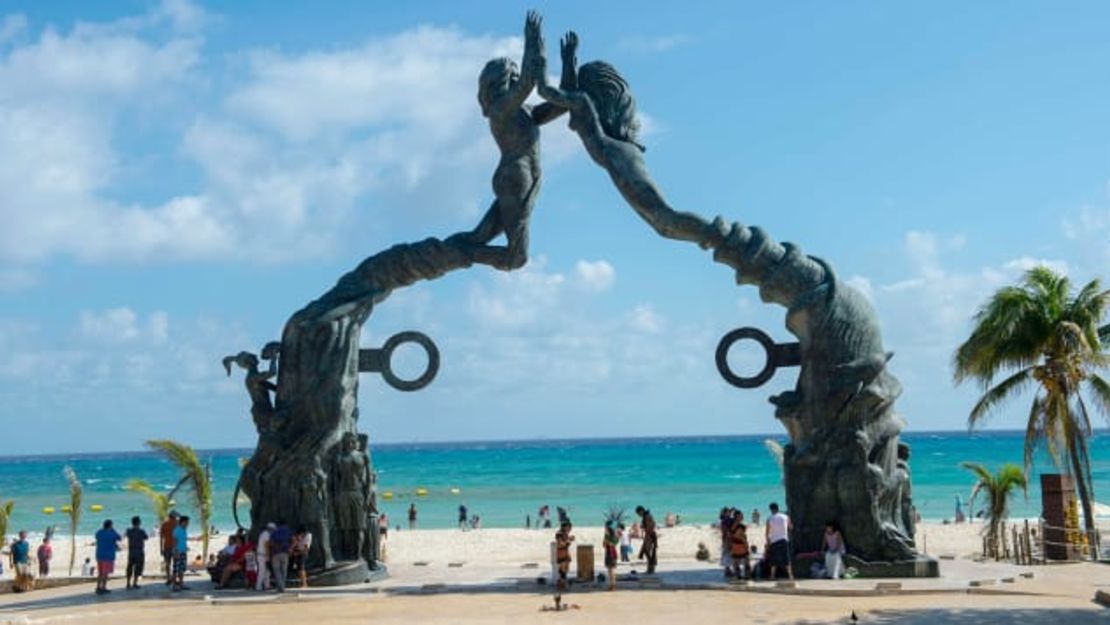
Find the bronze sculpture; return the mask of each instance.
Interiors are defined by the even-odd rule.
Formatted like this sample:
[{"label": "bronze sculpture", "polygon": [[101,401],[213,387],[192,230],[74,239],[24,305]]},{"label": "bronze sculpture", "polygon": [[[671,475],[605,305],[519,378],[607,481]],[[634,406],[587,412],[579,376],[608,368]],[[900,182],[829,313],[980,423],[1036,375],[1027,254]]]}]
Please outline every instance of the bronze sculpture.
[{"label": "bronze sculpture", "polygon": [[[397,289],[479,263],[506,271],[522,266],[527,258],[527,224],[539,185],[538,125],[570,110],[570,122],[592,159],[606,170],[625,202],[662,237],[698,244],[736,272],[736,283],[758,285],[762,300],[786,307],[786,326],[799,343],[773,347],[777,366],[801,365],[796,389],[770,398],[791,439],[785,450],[785,482],[798,552],[818,550],[825,521],[839,520],[855,562],[867,575],[936,575],[936,562],[915,554],[908,449],[898,438],[903,423],[892,407],[901,387],[889,372],[875,311],[861,295],[840,281],[826,261],[803,254],[790,243],[779,244],[758,229],[671,208],[645,167],[631,88],[615,68],[599,60],[576,68],[577,37],[572,31],[560,42],[564,68],[559,89],[548,85],[539,16],[528,14],[523,66],[518,77],[510,60],[492,60],[482,72],[479,98],[503,155],[493,182],[497,199],[475,230],[391,247],[368,258],[289,319],[283,330],[275,399],[268,405],[273,370],[262,373],[244,356],[260,444],[244,472],[243,487],[252,500],[252,532],[255,536],[265,523],[282,517],[292,524],[306,524],[318,536],[307,561],[317,584],[362,581],[378,566],[373,471],[364,438],[357,433],[359,371],[388,371],[388,350],[359,350],[359,334],[375,307]],[[412,391],[430,382],[440,361],[428,339],[429,369],[417,382],[390,381],[395,388]],[[534,81],[547,104],[528,111],[523,105]],[[504,249],[487,245],[502,231],[508,240]]]}]

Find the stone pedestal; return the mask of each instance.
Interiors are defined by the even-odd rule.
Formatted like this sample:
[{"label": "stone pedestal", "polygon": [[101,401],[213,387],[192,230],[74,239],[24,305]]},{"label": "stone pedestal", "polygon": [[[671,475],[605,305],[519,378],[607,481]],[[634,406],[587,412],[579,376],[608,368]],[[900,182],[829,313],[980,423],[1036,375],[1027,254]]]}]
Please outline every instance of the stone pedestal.
[{"label": "stone pedestal", "polygon": [[1077,516],[1068,512],[1078,508],[1073,476],[1065,474],[1041,474],[1042,502],[1042,517],[1044,521],[1044,555],[1047,560],[1074,561],[1080,558],[1080,550],[1073,537],[1078,537],[1080,533]]}]

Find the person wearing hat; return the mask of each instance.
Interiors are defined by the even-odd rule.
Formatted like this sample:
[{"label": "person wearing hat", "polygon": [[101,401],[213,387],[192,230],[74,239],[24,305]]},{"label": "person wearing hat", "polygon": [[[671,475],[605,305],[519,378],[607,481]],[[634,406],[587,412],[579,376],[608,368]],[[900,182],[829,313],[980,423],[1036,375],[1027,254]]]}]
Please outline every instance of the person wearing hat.
[{"label": "person wearing hat", "polygon": [[175,529],[179,523],[179,513],[175,510],[171,510],[168,514],[167,519],[163,521],[159,528],[160,547],[163,559],[163,563],[166,576],[166,585],[171,585],[173,580],[174,539],[173,534]]},{"label": "person wearing hat", "polygon": [[255,589],[261,591],[265,591],[268,587],[271,570],[271,554],[270,545],[272,532],[276,531],[277,527],[275,523],[269,522],[259,535],[256,551],[257,555],[257,579]]}]

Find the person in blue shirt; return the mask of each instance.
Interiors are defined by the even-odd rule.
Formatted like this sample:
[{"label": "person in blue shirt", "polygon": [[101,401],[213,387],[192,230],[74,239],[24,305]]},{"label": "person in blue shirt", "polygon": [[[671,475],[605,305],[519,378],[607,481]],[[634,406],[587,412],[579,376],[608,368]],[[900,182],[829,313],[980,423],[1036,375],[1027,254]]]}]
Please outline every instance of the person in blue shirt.
[{"label": "person in blue shirt", "polygon": [[273,570],[274,582],[277,592],[281,593],[285,591],[293,533],[284,520],[278,520],[277,529],[271,533],[269,548]]},{"label": "person in blue shirt", "polygon": [[190,520],[188,516],[181,516],[178,525],[173,532],[174,548],[173,571],[173,591],[179,591],[183,589],[184,585],[183,581],[187,563],[188,547],[188,537],[187,530]]},{"label": "person in blue shirt", "polygon": [[110,519],[104,521],[103,527],[95,533],[97,569],[97,585],[95,593],[99,595],[111,592],[107,587],[108,578],[113,573],[117,550],[121,549],[119,544],[122,538],[113,528],[113,523]]},{"label": "person in blue shirt", "polygon": [[16,540],[10,545],[10,556],[12,568],[16,579],[15,590],[22,591],[30,590],[31,583],[30,572],[30,561],[29,557],[30,549],[30,543],[26,540],[27,532],[21,529]]}]

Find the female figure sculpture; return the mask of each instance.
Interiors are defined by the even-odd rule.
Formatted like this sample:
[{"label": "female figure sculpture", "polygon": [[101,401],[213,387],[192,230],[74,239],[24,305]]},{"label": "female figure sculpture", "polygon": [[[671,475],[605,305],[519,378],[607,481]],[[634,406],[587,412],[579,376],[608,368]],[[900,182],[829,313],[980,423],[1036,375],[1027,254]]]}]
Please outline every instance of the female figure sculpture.
[{"label": "female figure sculpture", "polygon": [[[770,398],[792,441],[785,449],[784,475],[798,552],[818,551],[826,520],[835,518],[843,528],[859,567],[871,562],[910,564],[909,570],[891,574],[936,575],[935,561],[924,561],[915,554],[913,521],[903,512],[910,508],[908,447],[898,441],[902,422],[892,406],[902,389],[885,367],[891,355],[884,351],[875,311],[859,293],[839,281],[827,262],[802,254],[794,245],[777,243],[758,228],[726,223],[720,216],[711,222],[695,214],[676,210],[669,205],[647,170],[638,136],[634,100],[627,82],[612,66],[599,60],[563,73],[576,75],[573,89],[550,87],[545,79],[546,61],[542,54],[536,58],[538,91],[543,98],[570,111],[570,127],[578,134],[591,158],[605,169],[627,204],[661,236],[714,249],[714,259],[735,269],[737,283],[758,285],[762,300],[787,307],[786,328],[799,338],[802,363],[796,389]],[[563,46],[577,47],[577,36],[571,31],[563,40]]]}]

